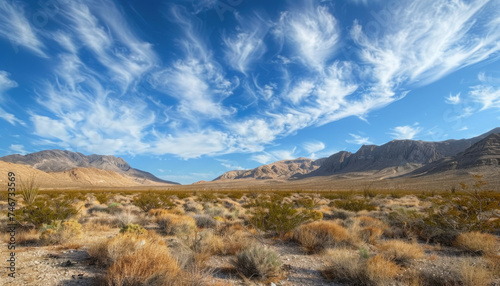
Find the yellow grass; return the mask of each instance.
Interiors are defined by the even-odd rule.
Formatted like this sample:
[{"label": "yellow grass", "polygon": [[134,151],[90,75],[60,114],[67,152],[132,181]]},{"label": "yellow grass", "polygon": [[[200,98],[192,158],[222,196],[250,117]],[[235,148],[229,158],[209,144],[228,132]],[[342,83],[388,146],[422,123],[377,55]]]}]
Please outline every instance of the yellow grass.
[{"label": "yellow grass", "polygon": [[409,264],[412,260],[417,259],[424,257],[424,252],[422,247],[416,243],[409,243],[404,241],[398,240],[390,240],[380,244],[378,247],[379,250],[385,258],[392,260],[399,264],[405,265]]},{"label": "yellow grass", "polygon": [[458,236],[454,242],[454,244],[456,247],[469,252],[477,254],[495,254],[499,249],[499,242],[496,236],[490,234],[478,232],[470,232],[466,233],[463,233]]},{"label": "yellow grass", "polygon": [[316,221],[300,226],[294,231],[293,238],[300,243],[307,253],[317,253],[322,251],[329,247],[346,244],[349,240],[349,235],[348,230],[336,223],[329,221]]}]

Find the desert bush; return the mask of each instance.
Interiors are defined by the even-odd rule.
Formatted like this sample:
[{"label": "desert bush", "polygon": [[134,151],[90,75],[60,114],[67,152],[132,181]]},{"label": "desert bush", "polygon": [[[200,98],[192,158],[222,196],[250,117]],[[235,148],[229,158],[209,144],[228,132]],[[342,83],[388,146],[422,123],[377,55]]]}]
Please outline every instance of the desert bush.
[{"label": "desert bush", "polygon": [[58,199],[56,200],[39,200],[30,205],[28,205],[23,208],[19,209],[15,212],[19,222],[31,224],[38,228],[44,224],[50,224],[56,220],[65,220],[78,213],[78,211],[72,206],[68,200],[64,199]]},{"label": "desert bush", "polygon": [[353,235],[359,238],[363,241],[369,243],[374,243],[381,237],[384,232],[389,227],[385,223],[378,219],[372,217],[366,216],[358,216],[360,217],[355,217],[345,222],[350,225],[349,230]]},{"label": "desert bush", "polygon": [[199,228],[215,228],[218,226],[219,222],[213,218],[207,215],[194,215],[193,217],[196,223],[196,226]]},{"label": "desert bush", "polygon": [[278,278],[280,274],[280,270],[282,262],[278,254],[272,250],[263,246],[255,245],[238,253],[235,258],[231,262],[241,274],[250,279],[263,280],[268,280]]},{"label": "desert bush", "polygon": [[399,240],[389,240],[379,245],[378,248],[381,252],[382,256],[399,264],[407,266],[412,260],[417,259],[424,257],[424,252],[421,246],[416,243],[410,243]]},{"label": "desert bush", "polygon": [[345,228],[331,221],[316,221],[298,227],[294,232],[293,239],[299,242],[306,251],[308,253],[318,253],[330,247],[348,244],[349,234]]},{"label": "desert bush", "polygon": [[368,202],[367,200],[357,199],[350,199],[348,200],[337,200],[333,202],[333,205],[337,208],[355,212],[358,212],[362,210],[373,211],[371,210],[376,210],[376,207]]},{"label": "desert bush", "polygon": [[200,200],[202,202],[216,202],[218,198],[217,195],[211,192],[204,192],[199,195],[198,196],[198,200]]},{"label": "desert bush", "polygon": [[145,229],[139,225],[135,224],[127,224],[120,229],[120,233],[135,235],[142,235],[147,233],[147,230]]},{"label": "desert bush", "polygon": [[367,279],[364,277],[365,267],[360,259],[359,255],[347,249],[338,248],[328,250],[327,254],[328,260],[328,265],[322,272],[323,276],[328,279],[340,283],[351,285],[364,285]]},{"label": "desert bush", "polygon": [[484,267],[472,264],[466,261],[463,261],[460,270],[460,275],[461,281],[464,286],[487,286],[491,285],[493,278],[493,273],[489,270]]},{"label": "desert bush", "polygon": [[365,274],[367,279],[368,280],[366,284],[377,285],[387,285],[391,284],[398,273],[400,269],[394,262],[390,261],[379,255],[369,258],[366,262]]},{"label": "desert bush", "polygon": [[152,209],[170,208],[174,206],[173,202],[169,199],[161,196],[157,194],[149,192],[145,193],[141,193],[138,197],[134,198],[133,202],[132,203],[136,206],[143,210],[145,212],[147,212]]},{"label": "desert bush", "polygon": [[40,241],[44,244],[61,244],[66,242],[71,239],[79,238],[82,235],[81,224],[74,220],[70,220],[66,221],[55,221],[49,225],[44,225],[41,229]]},{"label": "desert bush", "polygon": [[96,192],[98,193],[94,193],[94,195],[97,201],[101,204],[107,204],[108,200],[109,201],[111,193],[107,192]]},{"label": "desert bush", "polygon": [[453,243],[453,245],[460,249],[464,250],[473,254],[494,254],[498,251],[499,247],[499,243],[497,237],[493,235],[485,233],[474,231],[460,234]]},{"label": "desert bush", "polygon": [[206,209],[205,210],[205,214],[209,215],[213,217],[217,216],[222,217],[225,213],[226,210],[224,208],[220,207],[210,207]]},{"label": "desert bush", "polygon": [[142,235],[131,234],[126,232],[124,232],[106,240],[100,241],[91,245],[88,252],[90,256],[94,258],[99,265],[106,266],[110,266],[120,258],[125,255],[131,254],[146,245],[158,245],[156,244],[164,245],[163,239],[153,232],[148,232]]},{"label": "desert bush", "polygon": [[31,174],[26,178],[19,177],[19,187],[21,191],[23,199],[25,205],[29,206],[33,204],[35,201],[38,195],[39,191],[39,183],[38,183],[34,174]]},{"label": "desert bush", "polygon": [[168,213],[163,214],[159,215],[155,218],[161,229],[168,235],[186,235],[192,233],[196,228],[196,223],[194,219],[190,216],[184,215],[179,215]]},{"label": "desert bush", "polygon": [[176,261],[171,256],[166,245],[161,243],[152,243],[148,240],[143,246],[130,253],[128,253],[118,258],[110,267],[107,271],[106,278],[108,285],[155,285],[159,286],[168,285],[179,285],[176,281],[177,276],[180,271]]},{"label": "desert bush", "polygon": [[283,203],[277,200],[273,200],[269,202],[263,201],[257,202],[258,206],[250,220],[253,225],[258,228],[265,231],[270,231],[273,235],[277,235],[281,237],[286,233],[292,230],[298,226],[306,222],[320,219],[323,215],[319,212],[308,209],[295,209],[293,203]]},{"label": "desert bush", "polygon": [[327,256],[329,259],[329,264],[322,272],[323,276],[330,280],[349,285],[393,285],[395,282],[395,278],[399,271],[399,267],[395,264],[379,255],[367,259],[363,258],[349,250],[340,248],[328,250]]}]

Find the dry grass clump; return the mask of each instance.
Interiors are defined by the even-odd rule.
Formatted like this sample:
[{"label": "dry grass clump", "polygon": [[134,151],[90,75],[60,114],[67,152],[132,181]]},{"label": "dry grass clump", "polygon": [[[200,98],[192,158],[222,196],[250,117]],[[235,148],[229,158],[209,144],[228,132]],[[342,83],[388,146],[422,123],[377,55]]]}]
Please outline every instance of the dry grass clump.
[{"label": "dry grass clump", "polygon": [[379,245],[378,247],[384,257],[388,259],[392,260],[401,265],[407,265],[414,259],[418,259],[424,257],[424,252],[422,247],[416,243],[409,243],[404,241],[398,240],[389,240]]},{"label": "dry grass clump", "polygon": [[329,266],[321,272],[327,279],[332,280],[339,283],[343,283],[351,285],[362,285],[365,281],[363,275],[365,267],[366,266],[361,263],[359,255],[347,249],[339,248],[328,250],[327,254],[326,254],[329,259]]},{"label": "dry grass clump", "polygon": [[366,216],[359,216],[353,218],[349,220],[350,223],[349,232],[354,234],[354,236],[360,239],[364,242],[373,244],[380,239],[382,235],[388,228],[387,224],[378,219],[372,217]]},{"label": "dry grass clump", "polygon": [[367,280],[368,280],[366,284],[379,285],[387,285],[391,284],[398,273],[399,273],[400,269],[395,263],[385,258],[380,255],[375,255],[377,256],[371,258],[367,260],[365,269],[366,273]]},{"label": "dry grass clump", "polygon": [[75,220],[69,220],[67,221],[55,221],[49,225],[44,225],[42,228],[42,232],[40,236],[40,241],[44,244],[61,244],[66,243],[71,240],[80,238],[82,234],[82,225]]},{"label": "dry grass clump", "polygon": [[[16,245],[21,245],[21,246],[33,244],[37,244],[39,241],[40,237],[40,233],[35,229],[16,229],[15,237],[15,241]],[[5,231],[1,236],[3,242],[8,243],[10,242],[11,236],[9,232]]]},{"label": "dry grass clump", "polygon": [[253,243],[253,239],[248,235],[250,234],[241,227],[232,227],[228,230],[222,234],[221,239],[222,237],[223,244],[219,254],[224,255],[234,255],[244,249],[249,247]]},{"label": "dry grass clump", "polygon": [[250,279],[254,279],[264,281],[279,278],[281,271],[282,262],[278,254],[269,248],[259,245],[255,245],[242,251],[237,254],[235,259],[231,261],[232,263],[241,274]]},{"label": "dry grass clump", "polygon": [[106,274],[106,280],[109,285],[156,285],[160,286],[167,285],[179,285],[176,280],[180,270],[175,259],[171,257],[170,253],[166,245],[162,243],[154,242],[148,240],[134,251],[121,256],[111,265]]},{"label": "dry grass clump", "polygon": [[458,248],[464,250],[473,254],[494,254],[498,251],[499,247],[499,243],[497,238],[493,235],[485,233],[474,231],[460,234],[456,239],[453,244]]},{"label": "dry grass clump", "polygon": [[90,246],[89,255],[95,258],[99,264],[106,266],[110,266],[120,258],[120,257],[131,254],[146,244],[155,244],[161,242],[161,238],[152,232],[149,232],[145,235],[135,235],[128,233],[123,233],[104,241],[99,242]]},{"label": "dry grass clump", "polygon": [[464,260],[460,269],[460,274],[461,280],[464,286],[484,286],[491,285],[493,274],[491,271],[484,267],[474,265]]},{"label": "dry grass clump", "polygon": [[350,285],[392,285],[400,269],[395,263],[379,255],[366,259],[361,257],[353,251],[346,249],[339,248],[337,249],[332,249],[327,252],[327,256],[330,258],[329,265],[322,273],[326,278],[339,283]]},{"label": "dry grass clump", "polygon": [[174,214],[169,212],[166,210],[154,210],[149,213],[154,216],[154,219],[159,225],[167,235],[186,235],[192,233],[196,228],[196,222],[191,216]]},{"label": "dry grass clump", "polygon": [[347,229],[336,223],[329,221],[316,221],[297,227],[293,234],[293,239],[299,242],[306,251],[308,253],[318,253],[329,247],[347,244],[350,237]]}]

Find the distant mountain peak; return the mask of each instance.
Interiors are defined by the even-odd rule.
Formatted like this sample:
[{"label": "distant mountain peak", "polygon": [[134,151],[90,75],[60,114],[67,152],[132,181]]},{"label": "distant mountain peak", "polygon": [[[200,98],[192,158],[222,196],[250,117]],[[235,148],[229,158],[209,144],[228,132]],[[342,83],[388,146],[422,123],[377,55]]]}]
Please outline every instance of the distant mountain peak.
[{"label": "distant mountain peak", "polygon": [[158,178],[150,173],[140,170],[132,168],[123,158],[110,155],[101,155],[93,154],[87,156],[78,152],[73,152],[65,150],[54,149],[52,150],[45,150],[24,155],[17,154],[0,157],[0,160],[13,163],[28,165],[45,172],[59,172],[68,171],[75,168],[94,168],[102,170],[111,171],[131,177],[136,181],[147,179],[154,182],[174,184],[179,184],[177,183],[163,180]]}]

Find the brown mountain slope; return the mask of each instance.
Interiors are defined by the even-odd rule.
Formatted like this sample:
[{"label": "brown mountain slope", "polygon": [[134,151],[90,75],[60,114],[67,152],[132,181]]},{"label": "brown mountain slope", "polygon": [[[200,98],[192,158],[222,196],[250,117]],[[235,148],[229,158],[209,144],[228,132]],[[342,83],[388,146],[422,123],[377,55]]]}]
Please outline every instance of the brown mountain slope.
[{"label": "brown mountain slope", "polygon": [[[5,174],[9,172],[15,172],[17,180],[27,179],[28,177],[33,176],[41,188],[84,188],[107,187],[138,187],[146,185],[152,186],[163,185],[168,185],[150,181],[138,182],[133,178],[129,178],[113,171],[103,170],[92,168],[76,168],[59,172],[46,172],[36,169],[31,166],[0,161],[0,173]],[[6,175],[4,178],[0,178],[0,184],[6,183]]]},{"label": "brown mountain slope", "polygon": [[5,156],[0,158],[1,161],[28,165],[45,172],[59,172],[68,171],[75,168],[94,168],[109,171],[113,171],[139,183],[148,182],[153,182],[165,184],[179,184],[174,182],[162,180],[147,172],[133,168],[124,160],[118,157],[107,155],[92,155],[86,156],[81,153],[54,149],[56,150],[46,150],[25,155],[21,155],[17,154]]}]

